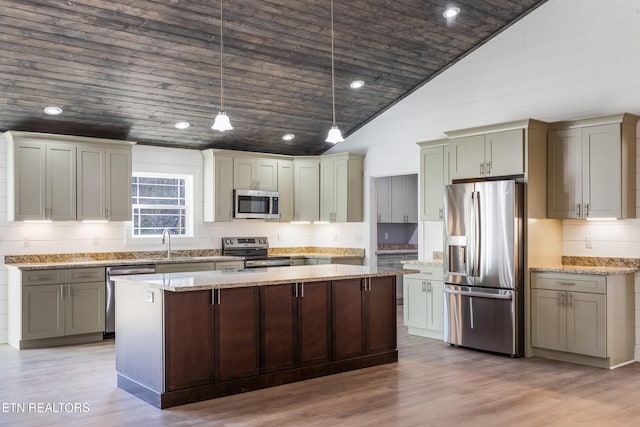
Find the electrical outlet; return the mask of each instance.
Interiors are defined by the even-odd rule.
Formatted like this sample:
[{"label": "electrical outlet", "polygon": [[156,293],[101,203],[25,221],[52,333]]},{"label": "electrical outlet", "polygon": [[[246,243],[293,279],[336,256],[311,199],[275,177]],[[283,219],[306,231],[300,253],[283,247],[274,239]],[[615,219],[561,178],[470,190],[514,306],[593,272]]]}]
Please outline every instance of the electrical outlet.
[{"label": "electrical outlet", "polygon": [[592,236],[586,236],[585,239],[585,248],[590,249],[593,247],[593,240]]},{"label": "electrical outlet", "polygon": [[389,236],[388,237],[388,232],[385,232],[384,235],[384,240],[388,240]]}]

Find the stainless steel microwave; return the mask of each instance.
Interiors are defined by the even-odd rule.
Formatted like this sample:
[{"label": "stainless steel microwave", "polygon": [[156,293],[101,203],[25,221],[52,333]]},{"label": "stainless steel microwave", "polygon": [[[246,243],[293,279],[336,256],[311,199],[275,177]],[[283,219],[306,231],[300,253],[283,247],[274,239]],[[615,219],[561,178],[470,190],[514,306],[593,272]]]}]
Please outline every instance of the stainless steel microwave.
[{"label": "stainless steel microwave", "polygon": [[234,202],[234,218],[279,219],[279,196],[277,192],[254,190],[234,190],[233,194]]}]

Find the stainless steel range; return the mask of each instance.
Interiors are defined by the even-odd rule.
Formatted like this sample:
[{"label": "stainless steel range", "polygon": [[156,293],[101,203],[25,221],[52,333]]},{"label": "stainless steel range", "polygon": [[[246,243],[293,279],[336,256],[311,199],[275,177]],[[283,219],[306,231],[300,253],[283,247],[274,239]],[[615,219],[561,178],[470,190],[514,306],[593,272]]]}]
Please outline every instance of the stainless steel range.
[{"label": "stainless steel range", "polygon": [[284,256],[268,256],[268,250],[269,246],[267,237],[224,237],[222,240],[222,252],[224,256],[239,256],[245,258],[245,269],[277,266],[290,266],[291,262],[290,257]]}]

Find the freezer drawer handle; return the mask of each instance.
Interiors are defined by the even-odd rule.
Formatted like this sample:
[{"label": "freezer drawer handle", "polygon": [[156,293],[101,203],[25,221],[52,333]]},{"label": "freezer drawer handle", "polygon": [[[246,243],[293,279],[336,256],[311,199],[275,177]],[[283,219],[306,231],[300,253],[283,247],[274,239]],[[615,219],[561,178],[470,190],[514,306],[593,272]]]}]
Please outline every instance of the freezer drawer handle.
[{"label": "freezer drawer handle", "polygon": [[472,297],[485,298],[496,299],[509,300],[513,299],[511,294],[501,294],[483,293],[464,291],[459,291],[447,289],[444,289],[444,293],[455,295],[459,295]]}]

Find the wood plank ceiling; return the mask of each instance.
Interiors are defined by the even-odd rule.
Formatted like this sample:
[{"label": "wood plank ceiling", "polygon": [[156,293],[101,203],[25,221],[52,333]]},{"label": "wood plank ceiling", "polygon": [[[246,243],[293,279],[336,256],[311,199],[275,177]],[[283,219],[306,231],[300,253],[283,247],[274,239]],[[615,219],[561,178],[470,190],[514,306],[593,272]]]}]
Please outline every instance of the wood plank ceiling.
[{"label": "wood plank ceiling", "polygon": [[[2,50],[0,57],[0,130],[22,130],[134,140],[144,144],[201,149],[211,147],[296,155],[316,155],[331,147],[324,140],[331,123],[330,1],[326,0],[225,0],[224,5],[224,104],[235,130],[223,133],[209,129],[220,103],[220,2],[208,0],[0,0],[0,43]],[[545,2],[535,0],[334,0],[335,38],[336,117],[343,134],[347,135],[517,20]],[[42,114],[45,105],[60,105],[65,111],[55,118]],[[451,4],[461,8],[460,16],[448,21],[441,14]],[[367,84],[357,91],[349,88],[350,81],[361,79]],[[192,124],[187,130],[176,130],[173,125],[184,119]],[[290,143],[280,139],[287,132],[297,135]]]}]

